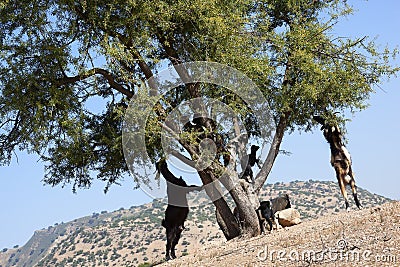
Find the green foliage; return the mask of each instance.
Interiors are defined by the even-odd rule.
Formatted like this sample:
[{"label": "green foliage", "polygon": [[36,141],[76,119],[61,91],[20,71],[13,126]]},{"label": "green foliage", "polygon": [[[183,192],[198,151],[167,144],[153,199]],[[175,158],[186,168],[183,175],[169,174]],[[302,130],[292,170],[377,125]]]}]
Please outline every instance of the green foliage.
[{"label": "green foliage", "polygon": [[[128,101],[138,92],[143,80],[149,78],[161,65],[193,61],[214,61],[234,67],[248,75],[262,90],[277,119],[284,114],[287,118],[287,129],[310,130],[314,125],[312,114],[322,113],[330,120],[344,121],[344,111],[356,111],[364,109],[375,84],[385,77],[395,74],[397,69],[390,66],[389,59],[398,52],[385,49],[380,52],[368,37],[356,39],[340,38],[332,34],[335,23],[353,11],[344,1],[294,1],[284,0],[254,1],[246,0],[224,1],[99,1],[95,0],[79,1],[60,0],[19,1],[1,2],[0,10],[0,164],[8,164],[15,150],[25,150],[39,155],[46,164],[44,182],[54,186],[72,184],[74,189],[89,187],[95,176],[106,183],[106,190],[127,172],[122,150],[122,120]],[[147,127],[147,148],[152,161],[162,156],[159,122],[163,120],[168,112],[182,101],[192,97],[185,86],[165,95],[151,115]],[[260,127],[240,99],[217,87],[202,85],[200,94],[224,101],[240,115],[250,133],[256,136]],[[186,133],[181,138],[196,142],[195,134]],[[213,129],[223,136],[223,129]],[[340,116],[333,116],[335,112],[340,112]]]}]

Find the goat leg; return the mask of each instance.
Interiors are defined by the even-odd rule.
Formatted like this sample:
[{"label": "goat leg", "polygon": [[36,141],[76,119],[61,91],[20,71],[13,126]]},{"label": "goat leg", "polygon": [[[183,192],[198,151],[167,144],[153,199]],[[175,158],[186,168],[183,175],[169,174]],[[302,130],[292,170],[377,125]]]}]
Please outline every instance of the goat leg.
[{"label": "goat leg", "polygon": [[270,218],[267,220],[270,230],[271,233],[273,231],[273,227],[272,218]]},{"label": "goat leg", "polygon": [[167,261],[171,259],[170,254],[171,245],[171,241],[168,237],[167,239],[166,249],[165,256],[165,257]]},{"label": "goat leg", "polygon": [[279,216],[275,216],[274,218],[274,222],[276,226],[276,230],[283,228],[282,227],[279,222]]},{"label": "goat leg", "polygon": [[171,256],[174,260],[176,258],[175,251],[175,247],[178,243],[179,240],[181,236],[181,234],[183,230],[179,225],[176,229],[175,236],[172,242],[171,251]]},{"label": "goat leg", "polygon": [[357,195],[355,182],[354,173],[352,171],[351,165],[349,168],[349,175],[351,178],[350,185],[352,190],[353,196],[355,202],[357,207],[360,209],[362,208],[362,207],[359,200]]},{"label": "goat leg", "polygon": [[346,210],[349,211],[349,205],[346,188],[344,187],[346,186],[345,179],[346,175],[347,175],[345,171],[344,172],[341,166],[340,167],[340,162],[335,162],[334,166],[335,168],[336,173],[339,185],[342,195],[343,196],[345,200]]},{"label": "goat leg", "polygon": [[[176,231],[176,227],[172,227],[173,228],[167,228],[167,236],[166,253],[166,259],[167,261],[171,259],[171,257],[173,258],[174,254],[171,251],[171,250],[173,247],[173,242],[175,238]],[[172,226],[168,226],[170,227]]]}]

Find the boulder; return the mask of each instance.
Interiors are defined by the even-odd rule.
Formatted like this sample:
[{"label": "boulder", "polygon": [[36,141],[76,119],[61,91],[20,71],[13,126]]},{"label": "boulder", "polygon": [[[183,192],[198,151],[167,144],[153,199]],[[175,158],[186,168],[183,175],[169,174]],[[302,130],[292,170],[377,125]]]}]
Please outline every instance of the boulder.
[{"label": "boulder", "polygon": [[280,225],[281,225],[284,227],[286,227],[299,224],[300,222],[301,224],[300,213],[296,209],[292,208],[288,208],[277,212],[275,214],[275,218],[277,218]]}]

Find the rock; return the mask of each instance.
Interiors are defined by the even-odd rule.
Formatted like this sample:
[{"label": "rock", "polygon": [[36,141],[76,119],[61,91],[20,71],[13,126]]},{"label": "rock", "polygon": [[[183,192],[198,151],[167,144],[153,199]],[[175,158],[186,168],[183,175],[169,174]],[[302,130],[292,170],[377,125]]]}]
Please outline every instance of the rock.
[{"label": "rock", "polygon": [[279,224],[285,227],[286,227],[299,224],[300,222],[301,224],[300,214],[297,210],[293,208],[288,208],[290,209],[285,209],[277,212],[276,211],[275,216],[278,220]]}]

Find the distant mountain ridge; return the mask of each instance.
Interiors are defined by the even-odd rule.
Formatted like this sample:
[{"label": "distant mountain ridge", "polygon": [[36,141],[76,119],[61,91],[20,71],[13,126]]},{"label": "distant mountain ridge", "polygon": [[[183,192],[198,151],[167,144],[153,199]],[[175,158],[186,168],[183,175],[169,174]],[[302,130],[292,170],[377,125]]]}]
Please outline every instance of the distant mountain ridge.
[{"label": "distant mountain ridge", "polygon": [[[4,249],[0,254],[0,267],[19,266],[29,267],[36,266],[146,266],[146,263],[155,263],[163,261],[165,244],[165,232],[160,223],[163,217],[166,205],[162,200],[156,199],[151,203],[111,212],[96,213],[67,223],[61,223],[35,232],[31,239],[23,247],[12,249]],[[328,214],[334,214],[344,211],[344,201],[336,182],[329,181],[295,181],[287,183],[266,184],[260,195],[260,200],[266,200],[285,193],[289,194],[293,206],[300,211],[303,220],[310,220]],[[199,197],[190,199],[190,202],[202,203],[205,205],[192,207],[190,211],[185,230],[177,247],[177,255],[195,254],[196,250],[206,245],[225,241],[223,235],[215,221],[214,206],[208,203],[206,198]],[[366,208],[376,206],[391,200],[359,188],[358,190],[362,205]],[[351,207],[355,209],[355,205],[349,197]]]}]

